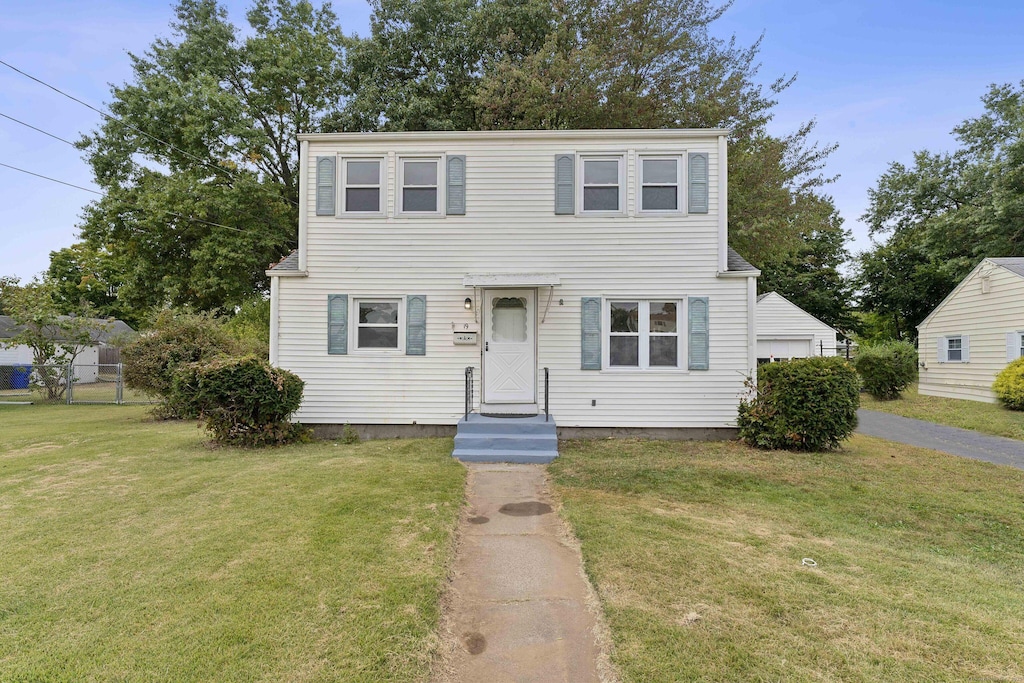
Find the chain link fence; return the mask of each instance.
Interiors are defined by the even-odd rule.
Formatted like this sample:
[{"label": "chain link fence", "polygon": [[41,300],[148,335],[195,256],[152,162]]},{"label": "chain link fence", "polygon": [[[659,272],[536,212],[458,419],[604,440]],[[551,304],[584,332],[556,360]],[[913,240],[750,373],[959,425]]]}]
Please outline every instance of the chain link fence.
[{"label": "chain link fence", "polygon": [[0,403],[96,404],[150,404],[158,402],[146,394],[124,387],[122,364],[76,364],[70,365],[22,365],[0,366]]}]

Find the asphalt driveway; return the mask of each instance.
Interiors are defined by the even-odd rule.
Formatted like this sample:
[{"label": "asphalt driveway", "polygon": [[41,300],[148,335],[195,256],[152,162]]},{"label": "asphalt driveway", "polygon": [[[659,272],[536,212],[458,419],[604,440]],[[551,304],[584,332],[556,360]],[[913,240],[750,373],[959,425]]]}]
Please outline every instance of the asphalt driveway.
[{"label": "asphalt driveway", "polygon": [[1024,441],[982,434],[977,432],[894,415],[882,412],[860,409],[858,413],[859,424],[856,432],[910,445],[931,449],[955,455],[1024,469]]}]

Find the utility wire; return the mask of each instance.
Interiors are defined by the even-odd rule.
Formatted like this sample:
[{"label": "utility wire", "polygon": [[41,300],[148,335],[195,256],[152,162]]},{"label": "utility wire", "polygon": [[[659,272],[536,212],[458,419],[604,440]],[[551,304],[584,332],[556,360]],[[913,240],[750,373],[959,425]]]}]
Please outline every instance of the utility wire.
[{"label": "utility wire", "polygon": [[0,112],[0,117],[2,117],[29,128],[69,145],[75,147],[74,143],[70,141],[20,120]]},{"label": "utility wire", "polygon": [[[88,188],[70,183],[1,162],[0,166],[53,182],[95,194],[104,197],[104,193]],[[208,225],[227,229],[242,233],[250,232],[239,228],[205,220],[183,215],[173,211],[165,209],[156,209],[172,216],[185,220]],[[149,211],[146,209],[142,209],[136,206],[132,206],[135,210],[144,211]]]}]

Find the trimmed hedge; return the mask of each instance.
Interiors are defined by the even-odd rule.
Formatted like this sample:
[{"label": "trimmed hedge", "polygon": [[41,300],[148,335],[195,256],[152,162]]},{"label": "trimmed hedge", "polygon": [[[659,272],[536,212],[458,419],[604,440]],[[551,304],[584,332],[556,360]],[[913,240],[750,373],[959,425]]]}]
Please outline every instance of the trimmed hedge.
[{"label": "trimmed hedge", "polygon": [[1024,410],[1024,356],[1010,363],[998,374],[993,386],[993,390],[998,398],[1007,409],[1019,411]]},{"label": "trimmed hedge", "polygon": [[757,448],[809,451],[833,450],[851,435],[857,424],[856,412],[859,405],[859,381],[855,369],[841,357],[816,357],[761,365],[758,369],[758,381],[752,398],[740,401],[738,423],[741,440]]},{"label": "trimmed hedge", "polygon": [[900,341],[890,341],[875,345],[862,347],[854,361],[856,369],[862,380],[864,389],[872,396],[881,400],[893,400],[899,398],[901,394],[917,377],[918,354],[912,343]]},{"label": "trimmed hedge", "polygon": [[173,392],[176,402],[196,410],[207,429],[217,442],[252,447],[283,444],[302,439],[307,431],[299,425],[293,424],[288,419],[301,403],[304,382],[292,372],[273,367],[263,359],[249,356],[241,358],[219,358],[212,361],[188,364],[179,368],[174,377]]}]

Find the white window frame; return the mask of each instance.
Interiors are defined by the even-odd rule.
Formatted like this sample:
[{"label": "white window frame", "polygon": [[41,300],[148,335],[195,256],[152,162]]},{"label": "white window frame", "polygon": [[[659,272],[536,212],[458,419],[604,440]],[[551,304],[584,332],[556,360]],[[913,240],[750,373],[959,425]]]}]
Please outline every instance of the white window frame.
[{"label": "white window frame", "polygon": [[[406,327],[405,310],[405,297],[387,296],[371,296],[353,297],[351,307],[349,320],[353,323],[349,325],[350,333],[350,342],[349,347],[353,352],[371,354],[405,354],[405,331]],[[392,303],[398,305],[397,338],[397,346],[393,348],[360,347],[358,331],[362,327],[373,327],[373,324],[360,324],[359,319],[360,302],[374,303]],[[392,325],[382,326],[378,327],[392,327]]]},{"label": "white window frame", "polygon": [[[603,296],[602,325],[602,369],[613,372],[688,372],[686,360],[688,337],[686,299],[675,296],[639,296]],[[614,336],[634,336],[633,334],[613,333],[611,329],[611,307],[613,303],[638,302],[639,328],[638,335],[638,366],[612,366],[610,360],[610,339]],[[676,307],[676,333],[651,333],[650,328],[650,302],[661,302],[674,303]],[[675,336],[677,340],[677,357],[675,366],[650,365],[650,340],[651,336]]]},{"label": "white window frame", "polygon": [[[637,187],[636,198],[638,215],[645,216],[685,215],[687,203],[684,162],[686,155],[682,153],[665,154],[661,153],[638,153],[637,158]],[[671,160],[676,162],[677,168],[677,177],[676,181],[677,193],[677,209],[644,209],[643,204],[643,188],[648,185],[658,187],[665,186],[659,183],[645,183],[643,173],[643,164],[644,160]]]},{"label": "white window frame", "polygon": [[[396,209],[397,216],[411,218],[431,218],[442,217],[446,215],[446,170],[445,155],[402,155],[397,158]],[[435,162],[437,169],[437,182],[436,186],[437,196],[437,210],[432,212],[418,211],[406,211],[403,207],[405,183],[405,162]],[[428,187],[426,186],[412,186],[416,187]]]},{"label": "white window frame", "polygon": [[1024,358],[1024,331],[1018,331],[1015,333],[1017,337],[1017,342],[1016,346],[1018,353],[1018,358]]},{"label": "white window frame", "polygon": [[[340,207],[339,216],[343,218],[373,218],[386,217],[387,205],[387,183],[388,173],[386,157],[379,155],[370,155],[366,156],[354,156],[338,157],[341,168],[339,186],[341,190],[336,204]],[[378,210],[374,212],[368,211],[348,211],[347,206],[347,196],[346,189],[351,188],[379,188],[379,203]],[[379,165],[379,185],[349,185],[348,180],[347,165],[348,161],[361,162],[377,161]]]},{"label": "white window frame", "polygon": [[[627,208],[626,204],[627,198],[625,153],[618,152],[614,153],[587,153],[578,155],[578,161],[577,176],[578,180],[576,190],[577,198],[577,215],[600,216],[619,216],[626,215]],[[619,208],[615,210],[588,210],[584,209],[585,167],[587,161],[615,161],[618,165],[618,202]],[[608,185],[594,185],[591,187],[611,187]]]},{"label": "white window frame", "polygon": [[[965,362],[963,359],[963,339],[964,335],[949,335],[944,337],[943,336],[944,341],[943,348],[944,348],[945,356],[944,362],[949,363],[961,363]],[[956,340],[960,345],[957,350],[960,352],[960,358],[954,360],[950,358],[950,350],[949,345],[952,340]]]}]

